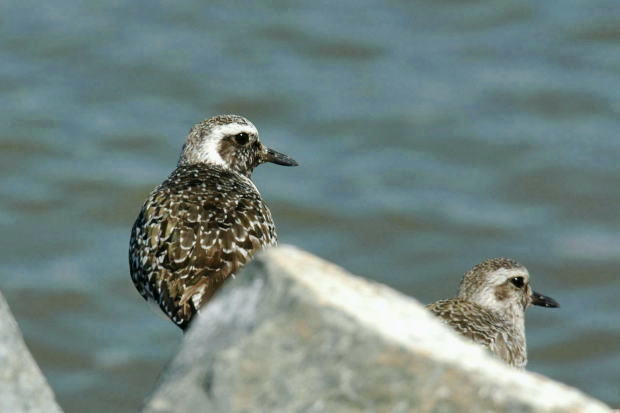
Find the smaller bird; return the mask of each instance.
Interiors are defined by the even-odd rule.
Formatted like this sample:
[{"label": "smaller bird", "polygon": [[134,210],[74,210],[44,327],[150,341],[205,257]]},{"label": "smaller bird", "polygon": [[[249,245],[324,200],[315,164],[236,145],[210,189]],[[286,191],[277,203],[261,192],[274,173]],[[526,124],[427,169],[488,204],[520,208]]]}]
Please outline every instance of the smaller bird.
[{"label": "smaller bird", "polygon": [[463,276],[457,298],[438,301],[427,306],[430,311],[441,318],[443,322],[474,342],[483,345],[498,357],[510,365],[523,369],[527,363],[527,353],[524,320],[524,312],[531,305],[553,308],[559,307],[559,303],[551,298],[533,291],[529,284],[530,276],[528,270],[516,261],[508,258],[493,258],[476,265]]}]

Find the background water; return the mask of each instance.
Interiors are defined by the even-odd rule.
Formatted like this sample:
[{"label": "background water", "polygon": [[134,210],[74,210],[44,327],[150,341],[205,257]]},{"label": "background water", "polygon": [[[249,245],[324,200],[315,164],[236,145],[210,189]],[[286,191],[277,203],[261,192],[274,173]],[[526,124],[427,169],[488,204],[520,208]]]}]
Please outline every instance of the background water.
[{"label": "background water", "polygon": [[127,260],[129,230],[145,197],[174,168],[182,141],[193,123],[217,113],[245,114],[257,125],[265,143],[298,159],[300,168],[260,167],[253,176],[275,215],[281,242],[297,244],[358,274],[386,283],[427,303],[454,294],[462,273],[487,256],[512,256],[530,267],[535,288],[563,304],[559,310],[528,310],[529,368],[577,387],[616,406],[620,406],[620,212],[620,13],[617,0],[452,0],[307,2],[279,0],[266,5],[239,1],[93,1],[61,0],[50,2],[9,0],[0,4],[0,192],[0,284],[24,332],[28,344],[67,412],[134,412],[181,341],[180,331],[151,311],[130,283]]}]

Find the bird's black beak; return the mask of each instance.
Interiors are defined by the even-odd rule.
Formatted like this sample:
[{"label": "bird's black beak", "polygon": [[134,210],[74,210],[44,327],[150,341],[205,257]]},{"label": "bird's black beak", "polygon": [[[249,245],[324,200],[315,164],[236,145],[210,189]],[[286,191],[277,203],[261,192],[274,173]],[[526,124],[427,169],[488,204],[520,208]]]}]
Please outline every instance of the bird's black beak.
[{"label": "bird's black beak", "polygon": [[263,154],[261,158],[263,162],[269,162],[285,166],[297,166],[298,164],[294,159],[286,155],[269,148],[268,147]]},{"label": "bird's black beak", "polygon": [[558,302],[552,298],[541,294],[534,291],[532,291],[531,302],[533,305],[540,306],[548,308],[556,308],[560,306]]}]

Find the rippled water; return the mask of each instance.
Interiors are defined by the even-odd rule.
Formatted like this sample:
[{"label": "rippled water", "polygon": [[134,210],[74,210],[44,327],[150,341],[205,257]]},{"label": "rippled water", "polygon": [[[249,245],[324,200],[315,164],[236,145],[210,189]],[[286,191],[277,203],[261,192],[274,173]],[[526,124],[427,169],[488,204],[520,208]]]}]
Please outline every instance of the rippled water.
[{"label": "rippled water", "polygon": [[620,277],[620,167],[620,17],[615,0],[527,1],[523,0],[308,2],[274,1],[269,6],[246,2],[135,2],[61,0],[51,3],[10,0],[0,6],[0,174],[0,227],[3,237],[0,260],[0,286],[22,326],[27,342],[67,412],[135,412],[180,342],[181,332],[149,310],[130,283],[126,256],[129,230],[146,194],[173,169],[183,138],[192,124],[213,114],[233,112],[248,116],[258,127],[264,142],[298,159],[299,168],[260,167],[254,176],[277,221],[281,242],[296,244],[368,278],[382,281],[427,303],[454,294],[462,273],[485,257],[505,255],[516,258],[529,266],[536,289],[561,301],[561,310],[530,309],[528,314],[529,368],[573,385],[616,406],[620,406]]}]

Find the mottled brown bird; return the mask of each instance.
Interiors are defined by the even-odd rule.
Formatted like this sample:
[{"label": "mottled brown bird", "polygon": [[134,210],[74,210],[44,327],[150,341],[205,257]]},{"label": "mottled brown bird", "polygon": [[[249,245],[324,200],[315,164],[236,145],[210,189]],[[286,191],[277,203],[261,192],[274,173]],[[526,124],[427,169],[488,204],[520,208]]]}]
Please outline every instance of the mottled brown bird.
[{"label": "mottled brown bird", "polygon": [[250,121],[238,115],[220,115],[196,124],[190,131],[182,150],[177,167],[163,183],[154,189],[145,202],[132,228],[130,241],[129,260],[131,277],[140,294],[148,301],[155,302],[171,320],[182,329],[186,329],[193,317],[228,277],[232,276],[262,248],[275,245],[277,238],[271,214],[250,177],[254,168],[265,161],[287,166],[297,166],[296,160],[268,148],[260,142],[257,130]]},{"label": "mottled brown bird", "polygon": [[506,258],[493,258],[476,265],[463,276],[457,298],[438,301],[426,307],[441,318],[443,322],[474,342],[483,345],[498,357],[514,367],[524,368],[527,362],[527,353],[524,320],[524,311],[531,305],[547,307],[560,307],[554,299],[532,291],[529,283],[530,277],[528,270],[516,261]]}]

